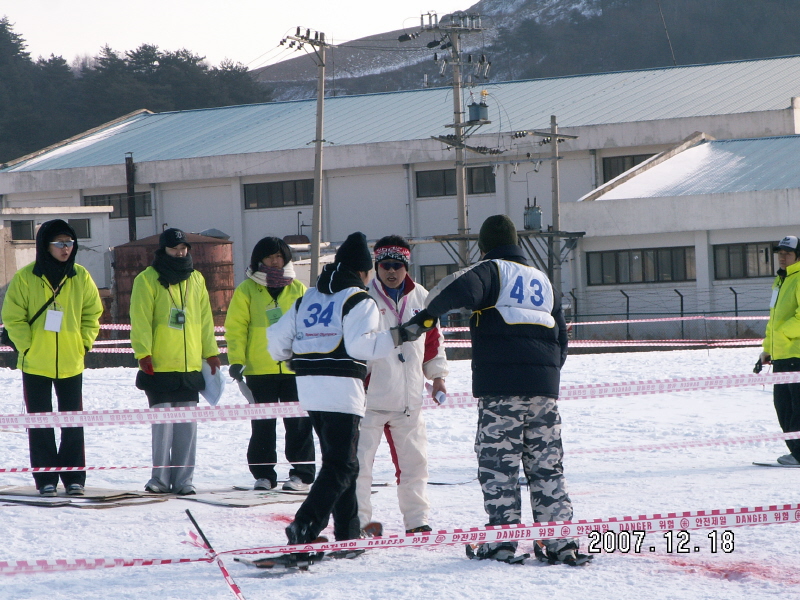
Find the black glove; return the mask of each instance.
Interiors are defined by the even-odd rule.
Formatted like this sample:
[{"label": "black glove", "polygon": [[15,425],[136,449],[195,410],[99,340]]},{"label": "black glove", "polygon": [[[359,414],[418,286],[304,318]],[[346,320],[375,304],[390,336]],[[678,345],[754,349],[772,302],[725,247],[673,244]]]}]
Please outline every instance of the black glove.
[{"label": "black glove", "polygon": [[235,380],[240,382],[243,381],[243,372],[244,366],[240,364],[231,364],[228,372],[231,377]]},{"label": "black glove", "polygon": [[755,364],[754,368],[753,369],[753,373],[757,374],[761,372],[763,368],[763,364],[760,358],[759,358]]},{"label": "black glove", "polygon": [[406,342],[415,341],[424,334],[436,327],[438,319],[430,314],[426,309],[423,309],[408,321],[398,327],[398,335],[401,342]]}]

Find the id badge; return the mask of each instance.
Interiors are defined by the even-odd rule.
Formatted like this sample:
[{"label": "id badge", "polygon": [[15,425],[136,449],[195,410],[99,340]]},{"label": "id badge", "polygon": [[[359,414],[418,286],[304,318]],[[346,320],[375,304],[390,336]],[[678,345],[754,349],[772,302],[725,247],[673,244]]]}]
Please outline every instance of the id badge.
[{"label": "id badge", "polygon": [[769,306],[770,308],[774,308],[778,297],[779,291],[779,289],[773,289],[772,294]]},{"label": "id badge", "polygon": [[179,330],[183,330],[186,319],[186,315],[184,310],[172,307],[170,310],[168,325],[171,328]]},{"label": "id badge", "polygon": [[268,308],[266,311],[266,315],[269,325],[273,325],[279,321],[283,314],[281,307],[275,307],[273,308]]},{"label": "id badge", "polygon": [[48,310],[46,314],[44,330],[53,332],[58,333],[60,332],[63,318],[63,312],[56,310]]}]

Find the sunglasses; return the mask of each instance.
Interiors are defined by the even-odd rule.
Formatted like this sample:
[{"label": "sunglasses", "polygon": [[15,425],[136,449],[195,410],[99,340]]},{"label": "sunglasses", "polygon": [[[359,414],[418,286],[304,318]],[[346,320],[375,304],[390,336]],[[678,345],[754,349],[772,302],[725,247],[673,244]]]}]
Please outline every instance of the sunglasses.
[{"label": "sunglasses", "polygon": [[50,244],[60,249],[68,248],[72,248],[73,247],[75,242],[71,240],[69,241],[64,241],[50,242]]},{"label": "sunglasses", "polygon": [[385,270],[393,270],[397,271],[405,267],[404,263],[400,262],[386,261],[378,263],[381,268]]}]

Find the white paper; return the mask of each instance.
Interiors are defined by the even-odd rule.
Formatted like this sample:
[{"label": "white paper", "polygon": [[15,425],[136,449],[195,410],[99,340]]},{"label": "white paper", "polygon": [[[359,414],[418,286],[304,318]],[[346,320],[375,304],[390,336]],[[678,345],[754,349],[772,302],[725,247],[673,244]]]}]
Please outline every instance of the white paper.
[{"label": "white paper", "polygon": [[49,331],[56,332],[56,333],[60,332],[63,318],[63,312],[55,310],[48,310],[46,314],[44,330]]},{"label": "white paper", "polygon": [[772,290],[772,294],[769,307],[774,309],[776,302],[779,292],[779,288],[778,290],[777,288]]}]

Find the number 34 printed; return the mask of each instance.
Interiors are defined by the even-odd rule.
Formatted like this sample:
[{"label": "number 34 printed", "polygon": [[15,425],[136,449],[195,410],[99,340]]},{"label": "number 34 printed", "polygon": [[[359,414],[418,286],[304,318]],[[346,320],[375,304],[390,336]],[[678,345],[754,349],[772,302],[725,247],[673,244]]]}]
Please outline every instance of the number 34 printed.
[{"label": "number 34 printed", "polygon": [[[544,297],[542,293],[543,287],[540,281],[536,279],[532,279],[529,286],[533,291],[530,297],[530,300],[534,306],[541,306],[544,301]],[[525,299],[525,291],[522,276],[518,276],[510,292],[510,297],[516,300],[518,304],[522,304]]]},{"label": "number 34 printed", "polygon": [[320,322],[323,326],[328,327],[332,319],[333,314],[334,302],[331,302],[323,309],[321,304],[315,303],[308,306],[309,318],[304,319],[303,322],[306,327],[311,327]]}]

